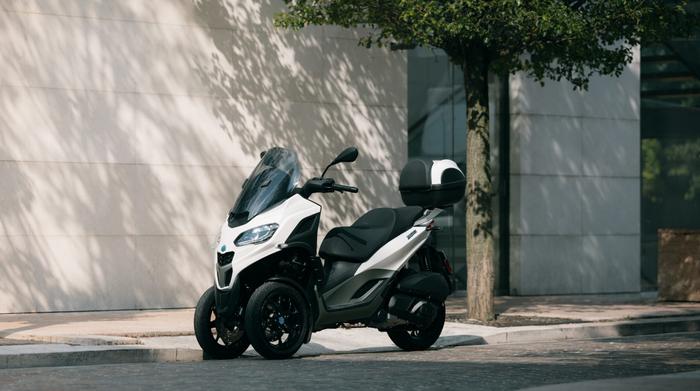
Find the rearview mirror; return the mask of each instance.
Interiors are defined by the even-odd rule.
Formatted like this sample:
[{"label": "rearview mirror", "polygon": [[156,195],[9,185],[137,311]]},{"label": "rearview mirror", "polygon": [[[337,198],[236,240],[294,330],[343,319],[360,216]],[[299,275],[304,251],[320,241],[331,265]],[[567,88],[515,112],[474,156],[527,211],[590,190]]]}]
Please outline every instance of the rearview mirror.
[{"label": "rearview mirror", "polygon": [[321,177],[323,178],[330,167],[339,163],[348,162],[354,162],[357,158],[359,153],[357,147],[348,147],[336,156],[336,157],[326,168],[323,172]]},{"label": "rearview mirror", "polygon": [[337,156],[330,165],[334,165],[343,162],[354,162],[357,158],[359,153],[357,147],[348,147],[339,154]]}]

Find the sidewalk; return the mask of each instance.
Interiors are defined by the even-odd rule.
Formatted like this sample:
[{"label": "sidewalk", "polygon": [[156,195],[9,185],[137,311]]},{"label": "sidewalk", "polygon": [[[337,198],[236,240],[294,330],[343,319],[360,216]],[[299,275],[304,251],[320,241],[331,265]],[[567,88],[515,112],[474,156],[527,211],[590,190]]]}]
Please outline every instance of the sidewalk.
[{"label": "sidewalk", "polygon": [[[501,296],[495,298],[495,311],[501,324],[515,323],[519,320],[529,320],[528,323],[541,324],[621,321],[625,320],[664,317],[700,315],[700,303],[686,302],[658,302],[656,298],[656,291],[647,293],[596,295],[525,296]],[[448,318],[458,320],[466,319],[466,309],[464,291],[448,299]]]},{"label": "sidewalk", "polygon": [[[194,310],[190,309],[169,310],[80,312],[76,313],[10,314],[0,315],[0,369],[35,366],[77,365],[122,362],[185,361],[202,360],[202,354],[193,335],[192,322]],[[436,347],[460,345],[489,344],[593,338],[694,331],[700,331],[700,303],[656,303],[653,297],[635,295],[596,296],[502,297],[497,299],[496,308],[501,315],[493,325],[466,324],[465,297],[450,298],[448,305],[448,318],[455,321],[447,322]],[[314,334],[312,340],[299,351],[298,356],[396,350],[386,334],[367,328],[342,328],[322,331]],[[251,348],[245,355],[255,356]]]}]

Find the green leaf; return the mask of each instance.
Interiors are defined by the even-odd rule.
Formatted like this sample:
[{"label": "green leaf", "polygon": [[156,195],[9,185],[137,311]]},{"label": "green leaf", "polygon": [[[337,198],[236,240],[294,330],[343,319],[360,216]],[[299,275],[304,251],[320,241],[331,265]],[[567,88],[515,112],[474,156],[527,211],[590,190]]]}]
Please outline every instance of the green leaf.
[{"label": "green leaf", "polygon": [[360,39],[360,44],[367,47],[397,42],[436,47],[445,50],[453,62],[473,71],[482,66],[474,61],[475,53],[487,52],[488,56],[479,56],[489,69],[504,72],[524,71],[537,80],[566,78],[577,88],[586,88],[588,79],[595,74],[619,76],[625,64],[631,61],[631,47],[643,42],[662,41],[672,36],[687,35],[700,26],[700,18],[696,12],[687,7],[687,1],[643,0],[493,0],[302,0],[292,1],[286,0],[287,10],[275,17],[274,22],[277,27],[297,29],[310,25],[372,26],[377,30]]}]

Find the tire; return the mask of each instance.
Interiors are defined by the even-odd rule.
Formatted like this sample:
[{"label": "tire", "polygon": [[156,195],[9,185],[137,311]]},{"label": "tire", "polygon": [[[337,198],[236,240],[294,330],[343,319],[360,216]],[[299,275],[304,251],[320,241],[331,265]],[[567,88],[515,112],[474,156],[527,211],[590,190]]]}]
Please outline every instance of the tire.
[{"label": "tire", "polygon": [[217,317],[215,299],[215,287],[212,286],[203,293],[196,306],[194,318],[194,327],[196,339],[203,350],[205,358],[222,359],[231,359],[240,356],[250,345],[242,326],[242,320],[233,321],[233,328],[228,327]]},{"label": "tire", "polygon": [[394,344],[402,350],[409,351],[425,350],[429,348],[436,342],[440,335],[444,326],[445,320],[445,304],[443,302],[434,321],[427,327],[423,329],[419,329],[400,326],[387,331],[388,335]]},{"label": "tire", "polygon": [[304,342],[310,327],[308,316],[307,302],[303,295],[290,285],[278,282],[266,282],[254,291],[247,305],[245,316],[245,330],[255,350],[262,356],[268,359],[283,359],[288,358],[295,354]]}]

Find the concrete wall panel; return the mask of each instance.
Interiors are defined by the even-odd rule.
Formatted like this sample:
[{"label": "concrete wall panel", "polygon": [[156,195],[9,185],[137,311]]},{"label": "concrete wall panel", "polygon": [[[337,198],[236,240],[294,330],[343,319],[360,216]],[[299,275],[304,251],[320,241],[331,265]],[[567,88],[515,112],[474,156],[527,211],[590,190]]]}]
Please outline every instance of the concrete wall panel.
[{"label": "concrete wall panel", "polygon": [[636,235],[587,235],[582,237],[582,248],[584,256],[582,258],[582,293],[640,292],[640,236]]},{"label": "concrete wall panel", "polygon": [[0,72],[0,85],[24,85],[25,83],[22,67],[26,64],[28,56],[23,34],[23,30],[19,19],[15,18],[13,14],[8,13],[0,9],[0,55],[3,60],[3,72]]},{"label": "concrete wall panel", "polygon": [[521,73],[511,76],[511,112],[519,114],[535,114],[555,116],[584,117],[635,120],[639,120],[639,62],[631,62],[620,77],[597,76],[592,78],[587,91],[574,90],[573,85],[567,81],[558,82],[546,81],[544,87],[532,79]]},{"label": "concrete wall panel", "polygon": [[579,175],[581,171],[581,139],[582,135],[580,122],[578,118],[521,114],[513,114],[511,118],[511,126],[519,131],[512,133],[511,144],[511,165],[510,169],[512,174],[565,175]]},{"label": "concrete wall panel", "polygon": [[628,292],[638,292],[640,288],[639,235],[602,236],[598,235],[537,235],[511,235],[511,262],[517,263],[517,270],[511,270],[511,279],[512,293],[519,295],[541,295],[566,293],[571,294],[582,294]]},{"label": "concrete wall panel", "polygon": [[0,0],[0,6],[4,9],[17,12],[34,13],[46,13],[55,15],[81,17],[91,19],[104,19],[161,24],[201,26],[216,28],[225,28],[233,23],[247,29],[266,28],[270,17],[283,9],[283,3],[273,0],[261,0],[253,2],[246,0],[121,0],[117,2],[110,0]]},{"label": "concrete wall panel", "polygon": [[340,181],[360,187],[361,193],[318,197],[324,208],[321,237],[330,226],[348,223],[371,207],[401,205],[397,186],[399,170],[406,160],[406,60],[404,52],[357,47],[362,30],[312,28],[299,32],[276,30],[270,22],[284,4],[276,1],[224,0],[97,1],[93,0],[0,0],[0,179],[0,312],[152,308],[193,306],[201,292],[211,284],[212,241],[245,178],[257,162],[259,152],[274,146],[292,147],[299,153],[304,177],[316,176],[343,147],[357,145],[361,154],[357,162],[332,171]]},{"label": "concrete wall panel", "polygon": [[574,235],[563,236],[559,235],[527,235],[523,236],[517,235],[511,235],[511,261],[518,264],[517,273],[511,273],[511,293],[518,295],[536,295],[557,294],[565,291],[571,293],[582,293],[582,281],[581,276],[585,267],[582,263],[570,264],[579,257],[581,248],[581,237]]},{"label": "concrete wall panel", "polygon": [[640,122],[636,120],[604,119],[594,118],[585,118],[581,120],[582,152],[582,170],[584,175],[593,176],[629,177],[634,178],[639,177],[640,169]]},{"label": "concrete wall panel", "polygon": [[620,78],[598,77],[591,79],[589,91],[574,91],[570,83],[548,81],[544,87],[520,74],[511,77],[511,252],[510,256],[511,292],[515,294],[561,294],[631,292],[639,290],[640,244],[640,208],[639,51],[637,47],[633,62],[627,66]]},{"label": "concrete wall panel", "polygon": [[623,234],[632,235],[639,235],[641,218],[640,213],[640,178],[593,177],[586,177],[581,179],[580,186],[582,218],[582,234],[607,235]]},{"label": "concrete wall panel", "polygon": [[581,230],[581,208],[579,188],[579,179],[574,177],[560,176],[530,175],[511,175],[511,234],[558,235],[568,235],[579,234]]}]

